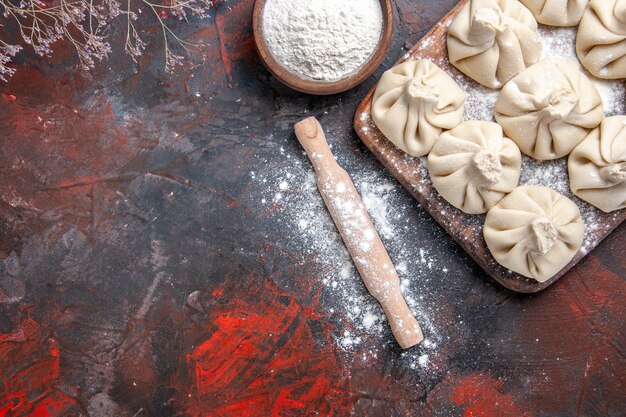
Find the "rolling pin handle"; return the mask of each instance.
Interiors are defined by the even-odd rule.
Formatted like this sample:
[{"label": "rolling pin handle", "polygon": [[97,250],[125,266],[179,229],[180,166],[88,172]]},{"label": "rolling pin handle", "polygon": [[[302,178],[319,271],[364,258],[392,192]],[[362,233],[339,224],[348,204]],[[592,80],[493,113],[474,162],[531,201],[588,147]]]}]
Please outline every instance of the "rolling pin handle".
[{"label": "rolling pin handle", "polygon": [[310,159],[316,171],[319,175],[324,175],[337,164],[328,145],[321,125],[315,117],[309,117],[295,124],[294,129],[298,140]]},{"label": "rolling pin handle", "polygon": [[380,303],[388,320],[393,334],[398,343],[404,350],[423,342],[424,337],[418,322],[410,310],[400,292],[398,291],[392,302]]},{"label": "rolling pin handle", "polygon": [[301,121],[296,124],[296,129],[297,131],[299,126],[301,132],[303,136],[309,139],[316,139],[321,126],[317,120],[313,117],[308,118]]}]

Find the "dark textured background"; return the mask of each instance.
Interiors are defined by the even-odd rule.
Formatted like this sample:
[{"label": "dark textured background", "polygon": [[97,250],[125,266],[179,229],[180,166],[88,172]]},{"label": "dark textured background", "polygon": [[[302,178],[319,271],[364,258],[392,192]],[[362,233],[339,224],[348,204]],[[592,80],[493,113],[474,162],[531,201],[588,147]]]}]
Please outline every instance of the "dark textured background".
[{"label": "dark textured background", "polygon": [[[378,77],[452,7],[455,1],[396,0],[396,26],[393,46],[378,72],[357,89],[333,97],[313,97],[293,92],[279,84],[258,62],[251,39],[251,1],[219,1],[208,20],[187,25],[170,22],[188,40],[205,42],[204,60],[194,57],[172,77],[163,72],[163,51],[153,22],[142,22],[154,41],[137,66],[122,53],[123,29],[114,31],[115,53],[93,73],[80,74],[71,50],[60,47],[47,61],[26,53],[17,63],[18,72],[0,93],[0,416],[52,415],[131,416],[203,415],[208,416],[345,416],[620,416],[626,408],[626,383],[624,349],[626,245],[623,225],[560,281],[540,295],[519,296],[491,281],[360,144],[351,123],[357,105]],[[337,158],[352,175],[366,176],[373,172],[394,186],[395,204],[402,208],[409,232],[388,243],[393,259],[403,250],[428,249],[438,261],[428,280],[411,265],[403,275],[420,284],[412,295],[428,294],[420,303],[420,313],[436,330],[437,348],[428,350],[431,360],[427,367],[413,365],[428,348],[421,346],[403,355],[387,329],[367,331],[351,322],[340,294],[320,280],[328,269],[323,256],[302,256],[308,243],[284,223],[285,207],[260,203],[271,191],[250,174],[269,176],[293,161],[308,166],[292,132],[292,124],[305,115],[317,115],[328,132]],[[355,346],[343,346],[342,336],[347,328],[361,340]],[[364,286],[354,277],[355,291],[363,296]],[[0,27],[1,36],[9,36],[10,27]]]}]

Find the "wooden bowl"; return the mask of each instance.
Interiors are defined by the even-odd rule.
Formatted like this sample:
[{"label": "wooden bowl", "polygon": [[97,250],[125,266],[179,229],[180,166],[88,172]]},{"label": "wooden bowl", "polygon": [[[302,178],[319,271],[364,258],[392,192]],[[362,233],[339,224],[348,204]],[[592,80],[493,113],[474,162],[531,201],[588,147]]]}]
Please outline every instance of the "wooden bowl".
[{"label": "wooden bowl", "polygon": [[349,75],[345,78],[334,81],[323,81],[299,76],[289,71],[273,57],[267,44],[263,32],[262,15],[266,0],[256,0],[253,12],[253,27],[255,46],[262,61],[269,71],[284,84],[298,91],[316,95],[327,95],[339,93],[350,89],[361,83],[373,73],[385,57],[392,39],[393,29],[393,12],[391,0],[379,0],[381,5],[383,17],[383,25],[381,37],[377,48],[369,60],[364,63],[358,71]]}]

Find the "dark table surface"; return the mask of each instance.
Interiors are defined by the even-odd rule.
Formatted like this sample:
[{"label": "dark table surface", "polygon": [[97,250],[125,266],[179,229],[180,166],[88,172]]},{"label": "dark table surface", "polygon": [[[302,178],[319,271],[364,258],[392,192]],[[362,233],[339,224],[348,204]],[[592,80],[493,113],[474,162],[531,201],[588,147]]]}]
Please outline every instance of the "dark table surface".
[{"label": "dark table surface", "polygon": [[[382,73],[445,14],[456,2],[395,0],[396,25],[393,45],[379,71],[356,90],[326,98],[299,94],[279,84],[258,62],[251,36],[252,0],[218,2],[206,21],[172,25],[182,37],[208,45],[173,76],[163,72],[163,47],[156,35],[137,65],[122,53],[123,31],[113,31],[114,54],[91,73],[79,73],[71,49],[58,46],[52,58],[43,59],[27,53],[18,60],[14,77],[0,88],[0,416],[88,415],[95,416],[345,416],[624,416],[626,384],[624,351],[626,242],[623,225],[554,286],[536,295],[518,295],[497,285],[466,255],[382,167],[357,139],[351,122],[356,106]],[[380,310],[365,291],[314,188],[310,165],[292,133],[293,123],[310,114],[320,118],[339,161],[353,177],[400,272],[406,297],[423,326],[427,342],[403,353],[394,342]],[[144,30],[154,32],[154,22],[145,22]]]}]

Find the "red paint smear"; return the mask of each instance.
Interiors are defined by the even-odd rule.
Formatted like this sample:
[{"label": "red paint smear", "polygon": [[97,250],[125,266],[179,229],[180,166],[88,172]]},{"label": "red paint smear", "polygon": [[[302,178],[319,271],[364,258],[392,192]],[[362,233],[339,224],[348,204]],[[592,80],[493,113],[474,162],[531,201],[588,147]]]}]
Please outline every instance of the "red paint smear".
[{"label": "red paint smear", "polygon": [[4,102],[8,103],[16,100],[16,96],[11,94],[3,93],[2,94],[2,98]]},{"label": "red paint smear", "polygon": [[[139,150],[155,147],[159,140],[152,130],[146,128],[141,117],[127,117],[122,124],[107,96],[94,96],[85,107],[78,106],[70,100],[76,93],[68,94],[68,83],[60,82],[53,77],[45,77],[34,70],[20,71],[11,80],[11,92],[22,99],[4,107],[0,115],[0,125],[6,125],[6,136],[20,139],[5,141],[0,145],[0,164],[6,167],[4,174],[5,185],[0,192],[0,202],[8,204],[5,210],[12,210],[15,220],[9,222],[9,234],[16,237],[13,243],[3,243],[2,252],[6,247],[19,251],[20,242],[39,232],[52,221],[58,225],[47,238],[52,242],[72,227],[77,227],[86,234],[90,233],[96,221],[106,220],[110,212],[106,209],[121,199],[116,193],[133,175],[126,173],[130,160],[140,164]],[[73,85],[78,91],[80,86]]]},{"label": "red paint smear", "polygon": [[532,414],[516,406],[511,395],[503,392],[502,382],[486,374],[481,373],[463,377],[456,383],[450,398],[457,406],[464,407],[463,417],[530,417]]},{"label": "red paint smear", "polygon": [[246,2],[244,1],[228,7],[228,13],[222,13],[218,10],[216,14],[215,21],[218,33],[220,55],[228,80],[229,86],[232,86],[233,79],[231,74],[234,62],[254,55],[254,48],[253,39],[247,31],[242,30],[242,22],[250,22],[252,18],[252,13],[254,2]]},{"label": "red paint smear", "polygon": [[[609,271],[594,255],[586,257],[585,262],[571,272],[570,283],[564,281],[557,286],[556,295],[568,303],[574,315],[584,321],[588,321],[591,316],[601,308],[610,310],[616,315],[622,314],[623,310],[621,302],[621,296],[626,290],[626,285],[622,277]],[[598,324],[602,324],[603,320],[598,320]]]},{"label": "red paint smear", "polygon": [[0,335],[0,417],[30,416],[39,417],[65,415],[77,415],[79,410],[75,400],[59,388],[60,382],[60,357],[59,350],[54,340],[49,338],[46,334],[34,320],[27,318],[21,322],[19,326],[10,333]]},{"label": "red paint smear", "polygon": [[[236,296],[225,298],[231,301],[222,308],[213,310],[213,317],[209,319],[213,333],[192,352],[186,355],[185,361],[191,374],[190,398],[186,398],[188,414],[217,417],[236,416],[240,417],[265,415],[274,417],[308,415],[327,416],[349,414],[349,404],[338,404],[346,379],[337,374],[342,367],[333,353],[329,326],[322,323],[316,323],[324,337],[314,337],[311,326],[320,317],[313,308],[301,306],[294,297],[281,291],[272,283],[265,281],[257,291],[250,289],[243,299]],[[308,305],[318,305],[318,295]],[[219,289],[214,294],[223,295],[225,289]]]},{"label": "red paint smear", "polygon": [[224,288],[222,287],[218,287],[220,288],[216,288],[212,293],[212,295],[216,298],[222,298],[224,293]]},{"label": "red paint smear", "polygon": [[[541,340],[541,347],[535,350],[535,365],[546,363],[544,370],[547,379],[538,374],[532,375],[527,384],[536,388],[527,395],[527,400],[534,404],[541,404],[541,411],[546,415],[558,414],[569,408],[571,415],[589,415],[592,409],[597,415],[612,415],[623,409],[623,387],[626,383],[624,373],[616,373],[615,369],[623,369],[623,319],[625,312],[623,295],[626,291],[626,284],[619,270],[612,270],[603,264],[602,259],[617,247],[606,246],[588,256],[576,267],[556,283],[552,289],[539,297],[535,310],[541,309],[541,316],[555,319],[542,321],[541,325],[524,326],[518,336],[520,340]],[[537,322],[537,316],[533,316],[529,309],[524,319],[530,323]],[[620,255],[613,251],[615,256],[620,260]],[[604,381],[613,381],[609,385]]]}]

